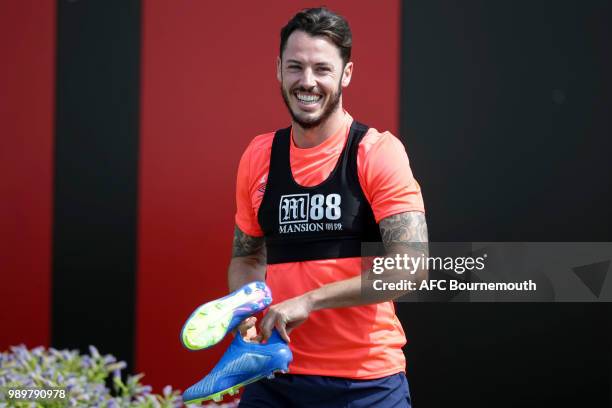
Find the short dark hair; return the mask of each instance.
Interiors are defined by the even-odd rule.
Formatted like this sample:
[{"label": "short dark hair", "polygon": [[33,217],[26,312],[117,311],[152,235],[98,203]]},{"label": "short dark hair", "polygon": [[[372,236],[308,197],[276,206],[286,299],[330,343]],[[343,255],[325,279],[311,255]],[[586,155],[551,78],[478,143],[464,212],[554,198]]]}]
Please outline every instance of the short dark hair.
[{"label": "short dark hair", "polygon": [[322,36],[327,38],[333,42],[339,50],[344,66],[350,60],[352,44],[352,34],[348,23],[345,18],[323,7],[305,9],[299,12],[281,29],[280,38],[280,52],[281,58],[284,51],[289,36],[296,30],[302,31],[312,36]]}]

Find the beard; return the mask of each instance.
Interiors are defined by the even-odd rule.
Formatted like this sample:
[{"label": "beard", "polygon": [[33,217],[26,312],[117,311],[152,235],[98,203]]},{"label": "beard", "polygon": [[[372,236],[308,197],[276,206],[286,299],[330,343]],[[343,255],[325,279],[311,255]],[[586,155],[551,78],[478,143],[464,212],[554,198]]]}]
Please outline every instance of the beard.
[{"label": "beard", "polygon": [[[294,122],[304,129],[311,129],[316,127],[325,122],[338,107],[342,93],[341,81],[340,81],[336,92],[332,93],[327,103],[323,106],[323,110],[319,116],[309,119],[300,118],[292,109],[290,105],[290,93],[284,90],[282,82],[280,88],[282,97],[289,112]],[[298,91],[308,92],[308,90],[300,87],[292,90],[291,93]]]}]

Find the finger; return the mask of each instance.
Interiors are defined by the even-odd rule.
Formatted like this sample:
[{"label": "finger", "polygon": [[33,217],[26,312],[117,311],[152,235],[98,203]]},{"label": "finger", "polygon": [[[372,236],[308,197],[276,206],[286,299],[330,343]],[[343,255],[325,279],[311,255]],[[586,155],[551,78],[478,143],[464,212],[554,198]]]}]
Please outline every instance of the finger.
[{"label": "finger", "polygon": [[247,329],[256,323],[254,321],[252,325],[250,324],[249,323],[250,319],[254,318],[255,319],[254,317],[249,317],[241,322],[238,326],[231,331],[232,335],[234,335],[235,336],[238,332],[243,338]]},{"label": "finger", "polygon": [[277,330],[283,339],[288,343],[290,342],[290,338],[286,330],[286,325],[283,319],[278,319],[275,326]]},{"label": "finger", "polygon": [[244,334],[243,339],[250,342],[254,342],[254,340],[258,335],[255,327],[252,327],[247,330],[245,336]]},{"label": "finger", "polygon": [[251,316],[243,321],[239,326],[239,329],[242,336],[245,337],[250,329],[254,327],[257,320],[257,318],[253,316]]},{"label": "finger", "polygon": [[260,329],[261,341],[264,342],[270,337],[272,328],[274,327],[277,317],[275,312],[271,310],[264,317],[260,325]]},{"label": "finger", "polygon": [[294,321],[291,322],[286,325],[286,330],[289,335],[292,331],[303,323],[304,323],[305,319],[304,320],[300,320]]},{"label": "finger", "polygon": [[245,333],[246,329],[244,329],[246,322],[249,318],[247,318],[238,324],[231,332],[234,336],[238,333],[240,333],[241,336],[244,337],[244,331]]}]

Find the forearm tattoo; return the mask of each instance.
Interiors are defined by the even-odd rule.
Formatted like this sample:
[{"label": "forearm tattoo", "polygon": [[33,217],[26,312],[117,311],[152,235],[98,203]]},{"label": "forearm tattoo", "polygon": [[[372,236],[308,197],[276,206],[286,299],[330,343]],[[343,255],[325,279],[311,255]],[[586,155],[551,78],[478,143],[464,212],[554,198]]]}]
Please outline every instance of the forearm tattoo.
[{"label": "forearm tattoo", "polygon": [[383,243],[387,250],[406,248],[427,250],[428,234],[426,221],[423,212],[413,212],[406,212],[387,217],[380,221],[379,227]]},{"label": "forearm tattoo", "polygon": [[254,256],[265,263],[266,255],[265,247],[264,243],[265,243],[264,237],[255,237],[248,235],[243,232],[236,226],[234,232],[232,251],[232,257],[241,257]]}]

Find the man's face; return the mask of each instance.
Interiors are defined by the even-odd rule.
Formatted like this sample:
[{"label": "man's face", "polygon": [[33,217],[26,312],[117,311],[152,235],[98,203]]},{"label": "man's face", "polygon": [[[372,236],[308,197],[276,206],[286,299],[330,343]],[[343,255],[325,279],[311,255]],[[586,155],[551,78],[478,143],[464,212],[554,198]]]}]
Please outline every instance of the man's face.
[{"label": "man's face", "polygon": [[277,77],[280,83],[283,98],[294,121],[305,129],[316,127],[323,122],[337,109],[341,106],[342,88],[347,86],[350,82],[353,64],[349,62],[344,66],[339,50],[329,39],[319,36],[313,37],[302,31],[295,31],[289,36],[282,57],[277,60]]}]

